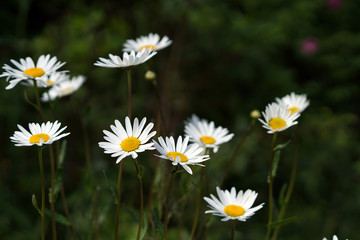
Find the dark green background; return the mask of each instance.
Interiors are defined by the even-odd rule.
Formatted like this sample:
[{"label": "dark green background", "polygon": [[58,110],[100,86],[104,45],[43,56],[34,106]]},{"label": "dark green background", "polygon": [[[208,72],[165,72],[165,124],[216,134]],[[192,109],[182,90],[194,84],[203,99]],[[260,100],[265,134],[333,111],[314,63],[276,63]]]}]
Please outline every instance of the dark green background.
[{"label": "dark green background", "polygon": [[[340,239],[360,239],[358,226],[360,215],[359,108],[360,38],[360,1],[344,0],[341,6],[335,9],[329,8],[326,0],[258,0],[226,1],[218,0],[88,1],[53,0],[49,1],[7,0],[0,5],[0,64],[10,64],[10,60],[30,56],[34,59],[43,54],[50,54],[67,63],[61,70],[69,70],[71,75],[83,74],[88,77],[83,87],[70,98],[62,99],[56,105],[56,117],[72,133],[67,137],[68,145],[64,169],[64,182],[70,208],[80,239],[95,239],[94,229],[89,220],[92,193],[97,192],[99,211],[103,219],[100,227],[100,239],[113,239],[115,205],[103,175],[104,170],[111,185],[116,186],[117,166],[114,159],[104,154],[97,144],[103,137],[102,131],[117,119],[122,122],[127,113],[127,84],[125,70],[101,68],[92,64],[100,57],[105,57],[110,53],[120,55],[125,40],[152,32],[168,36],[174,43],[160,52],[148,62],[133,69],[133,116],[144,117],[156,122],[156,101],[151,82],[145,80],[144,75],[148,68],[156,72],[162,108],[166,121],[166,133],[176,136],[183,133],[183,121],[193,113],[229,129],[235,136],[231,142],[223,145],[208,166],[210,193],[214,193],[225,165],[251,121],[249,114],[252,109],[264,110],[267,104],[291,92],[307,94],[311,104],[299,119],[299,125],[279,134],[278,143],[285,142],[297,136],[299,152],[298,175],[293,196],[286,217],[297,216],[297,220],[282,228],[279,239],[320,239],[337,234]],[[0,127],[1,131],[0,178],[0,239],[38,239],[40,234],[40,218],[31,205],[31,194],[40,195],[40,182],[35,148],[20,148],[13,145],[9,138],[17,128],[16,124],[26,125],[30,122],[40,122],[38,114],[23,98],[24,89],[32,97],[31,90],[19,85],[10,90],[4,90],[7,84],[4,77],[0,83]],[[225,188],[252,189],[260,193],[255,205],[266,201],[265,207],[246,222],[237,222],[237,235],[243,239],[264,239],[267,219],[267,188],[266,179],[272,138],[258,122],[245,144],[225,182]],[[137,224],[132,216],[137,216],[138,184],[131,158],[126,158],[124,166],[121,235],[125,240],[136,231]],[[288,182],[294,146],[292,141],[282,153],[274,190],[277,198],[283,184]],[[84,148],[80,118],[84,121],[88,130],[96,191],[91,188],[85,171]],[[156,160],[163,161],[153,158],[151,152],[140,155],[139,160],[145,167],[144,179],[146,203]],[[212,217],[208,239],[225,239],[230,237],[230,224],[221,222],[220,218]],[[190,233],[196,193],[186,203],[183,239]],[[187,187],[189,177],[185,172],[175,176],[174,198],[180,198]],[[301,42],[310,36],[318,41],[318,51],[312,55],[301,53]],[[69,229],[58,223],[58,239],[71,239]],[[170,224],[170,234],[177,233],[178,217],[175,213]],[[154,226],[149,225],[149,237],[157,237]],[[167,174],[171,165],[166,161],[161,169]],[[55,209],[63,215],[59,198]],[[199,169],[194,167],[196,173],[192,181],[197,182]],[[158,189],[164,188],[168,178],[164,178]],[[50,121],[48,105],[43,105]],[[201,210],[207,209],[204,201]]]}]

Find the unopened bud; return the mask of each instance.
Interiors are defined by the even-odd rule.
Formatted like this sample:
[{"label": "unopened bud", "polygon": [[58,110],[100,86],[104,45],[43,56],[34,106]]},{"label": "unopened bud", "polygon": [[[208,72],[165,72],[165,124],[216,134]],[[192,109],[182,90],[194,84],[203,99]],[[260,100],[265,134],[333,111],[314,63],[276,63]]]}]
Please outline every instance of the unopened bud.
[{"label": "unopened bud", "polygon": [[152,71],[148,70],[145,75],[145,79],[148,80],[154,80],[156,77],[156,73]]},{"label": "unopened bud", "polygon": [[256,119],[261,117],[261,115],[259,111],[255,109],[256,110],[251,111],[250,115],[252,119],[253,118]]}]

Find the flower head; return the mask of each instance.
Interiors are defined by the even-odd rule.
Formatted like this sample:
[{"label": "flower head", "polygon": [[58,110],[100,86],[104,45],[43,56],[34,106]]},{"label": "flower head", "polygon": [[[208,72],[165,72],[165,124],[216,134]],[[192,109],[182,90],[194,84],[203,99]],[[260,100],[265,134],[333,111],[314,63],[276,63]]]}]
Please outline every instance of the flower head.
[{"label": "flower head", "polygon": [[202,155],[203,149],[196,143],[188,145],[189,137],[185,137],[183,140],[181,136],[179,136],[176,145],[173,137],[166,137],[165,140],[161,137],[158,138],[159,143],[153,140],[155,148],[161,155],[154,155],[161,158],[166,159],[171,161],[174,166],[179,164],[190,174],[192,174],[192,169],[187,165],[195,165],[204,166],[199,163],[209,160],[209,155]]},{"label": "flower head", "polygon": [[19,82],[23,81],[36,80],[41,85],[45,87],[47,86],[46,80],[46,76],[49,75],[57,70],[66,63],[57,62],[57,57],[50,58],[50,55],[41,55],[37,61],[36,66],[33,61],[31,57],[24,58],[26,59],[21,58],[19,62],[12,59],[10,61],[14,64],[16,68],[14,68],[6,64],[3,67],[4,71],[0,76],[1,77],[8,77],[5,79],[11,83],[5,89],[11,89],[16,86]]},{"label": "flower head", "polygon": [[153,123],[149,123],[145,128],[146,118],[143,118],[140,124],[138,118],[134,118],[133,126],[131,126],[130,118],[126,116],[125,121],[125,129],[122,125],[118,120],[115,120],[115,125],[110,125],[112,132],[105,130],[103,131],[105,135],[104,138],[107,142],[99,142],[99,146],[104,149],[104,153],[111,154],[111,157],[117,157],[116,163],[118,163],[124,158],[131,155],[133,159],[137,158],[139,152],[143,152],[146,150],[154,150],[153,143],[146,143],[157,133],[154,131],[150,132],[154,125]]},{"label": "flower head", "polygon": [[59,98],[70,95],[76,91],[82,86],[86,79],[86,77],[82,75],[77,76],[73,77],[70,79],[66,79],[53,86],[48,92],[43,93],[42,98],[41,96],[41,101],[46,102],[51,101],[57,98]]},{"label": "flower head", "polygon": [[264,128],[267,129],[269,134],[274,134],[272,133],[283,131],[297,123],[295,120],[300,116],[298,112],[296,112],[292,114],[291,113],[286,106],[282,106],[276,103],[271,103],[266,107],[265,112],[261,112],[264,118],[264,120],[263,120],[259,118],[258,120],[262,123]]},{"label": "flower head", "polygon": [[209,122],[204,119],[199,119],[196,115],[192,115],[192,117],[186,122],[185,129],[185,135],[189,136],[191,141],[195,142],[205,148],[213,148],[213,152],[217,152],[220,145],[231,140],[234,134],[229,134],[229,131],[227,129],[220,126],[216,128],[213,121]]},{"label": "flower head", "polygon": [[211,198],[205,197],[204,196],[204,200],[208,203],[211,210],[204,211],[206,214],[210,213],[216,216],[224,217],[220,220],[223,221],[233,220],[246,221],[250,217],[258,210],[262,208],[264,203],[261,204],[255,207],[251,208],[258,194],[254,191],[248,189],[244,193],[241,189],[236,195],[236,191],[235,187],[231,187],[231,191],[226,190],[224,191],[217,187],[216,189],[219,199],[217,199],[214,195],[210,194]]},{"label": "flower head", "polygon": [[164,36],[160,41],[160,36],[157,34],[151,33],[147,36],[142,36],[134,40],[132,39],[127,40],[124,45],[123,51],[140,51],[144,49],[148,49],[151,50],[156,51],[160,50],[168,46],[173,42],[166,36]]},{"label": "flower head", "polygon": [[102,67],[115,68],[130,67],[141,64],[145,62],[155,55],[158,52],[153,52],[152,50],[144,49],[138,52],[132,51],[131,50],[130,54],[126,52],[123,53],[123,59],[116,55],[109,54],[110,59],[100,58],[102,57],[98,58],[101,59],[94,64],[94,65]]},{"label": "flower head", "polygon": [[66,128],[66,126],[59,130],[61,124],[56,121],[53,123],[49,122],[40,124],[34,123],[29,123],[29,128],[30,132],[21,126],[17,125],[20,131],[15,131],[12,137],[10,137],[11,141],[15,143],[15,146],[30,146],[34,145],[41,146],[44,144],[51,144],[56,141],[70,134],[71,133],[62,133]]},{"label": "flower head", "polygon": [[[43,79],[46,83],[46,86],[42,85],[39,85],[39,87],[45,87],[45,88],[54,86],[60,84],[61,82],[68,81],[69,79],[69,75],[63,72],[54,72],[48,75],[45,75]],[[28,81],[24,82],[24,85],[29,85],[33,86],[33,81]]]},{"label": "flower head", "polygon": [[300,113],[306,109],[309,106],[310,102],[307,98],[305,94],[298,95],[293,92],[291,94],[287,95],[280,99],[278,98],[276,98],[276,100],[279,104],[287,107],[288,111],[290,111],[291,114],[294,114],[296,112]]}]

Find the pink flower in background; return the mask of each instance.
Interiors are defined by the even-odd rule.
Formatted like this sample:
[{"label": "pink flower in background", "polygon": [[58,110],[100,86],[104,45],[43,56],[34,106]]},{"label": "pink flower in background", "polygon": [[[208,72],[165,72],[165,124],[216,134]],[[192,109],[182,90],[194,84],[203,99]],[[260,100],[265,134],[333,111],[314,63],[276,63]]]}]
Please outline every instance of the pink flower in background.
[{"label": "pink flower in background", "polygon": [[328,0],[326,4],[329,9],[333,10],[337,10],[341,8],[343,3],[343,0]]},{"label": "pink flower in background", "polygon": [[309,38],[305,38],[301,43],[300,50],[304,55],[312,55],[316,54],[319,48],[318,43],[318,41],[316,39],[312,37],[307,37]]}]

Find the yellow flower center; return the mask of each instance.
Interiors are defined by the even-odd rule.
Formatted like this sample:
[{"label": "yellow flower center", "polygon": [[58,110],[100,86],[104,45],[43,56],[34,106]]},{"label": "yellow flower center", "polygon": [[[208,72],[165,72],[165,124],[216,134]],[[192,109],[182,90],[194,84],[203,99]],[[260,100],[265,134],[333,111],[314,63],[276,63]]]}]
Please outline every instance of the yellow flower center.
[{"label": "yellow flower center", "polygon": [[286,122],[283,119],[279,118],[274,118],[270,120],[269,123],[270,127],[275,130],[283,128],[286,126]]},{"label": "yellow flower center", "polygon": [[71,87],[69,87],[61,89],[61,93],[64,94],[66,94],[71,93],[72,89]]},{"label": "yellow flower center", "polygon": [[297,107],[292,107],[287,109],[289,110],[287,111],[290,111],[290,114],[294,114],[294,113],[299,111],[299,108]]},{"label": "yellow flower center", "polygon": [[54,81],[48,80],[46,81],[47,85],[54,85],[56,83]]},{"label": "yellow flower center", "polygon": [[46,134],[40,133],[41,134],[36,134],[31,136],[29,140],[30,143],[40,143],[40,139],[44,140],[43,141],[43,142],[47,142],[50,138],[50,136]]},{"label": "yellow flower center", "polygon": [[188,160],[188,159],[184,154],[177,152],[169,152],[167,155],[168,158],[174,157],[173,158],[175,162],[176,157],[178,157],[179,156],[181,160],[181,162],[187,162]]},{"label": "yellow flower center", "polygon": [[38,68],[34,67],[36,68],[30,68],[24,71],[24,73],[34,78],[43,76],[45,73],[45,72],[42,68]]},{"label": "yellow flower center", "polygon": [[203,144],[214,144],[215,143],[215,139],[213,137],[207,136],[203,136],[199,139],[205,143]]},{"label": "yellow flower center", "polygon": [[154,45],[144,45],[140,47],[140,50],[143,50],[144,48],[153,50],[157,47]]},{"label": "yellow flower center", "polygon": [[224,212],[228,215],[232,217],[237,217],[243,215],[245,212],[244,208],[240,206],[236,205],[229,205],[224,208]]},{"label": "yellow flower center", "polygon": [[122,149],[123,150],[127,152],[130,152],[135,150],[139,148],[140,144],[141,143],[139,139],[134,137],[129,137],[122,141],[120,145]]}]

